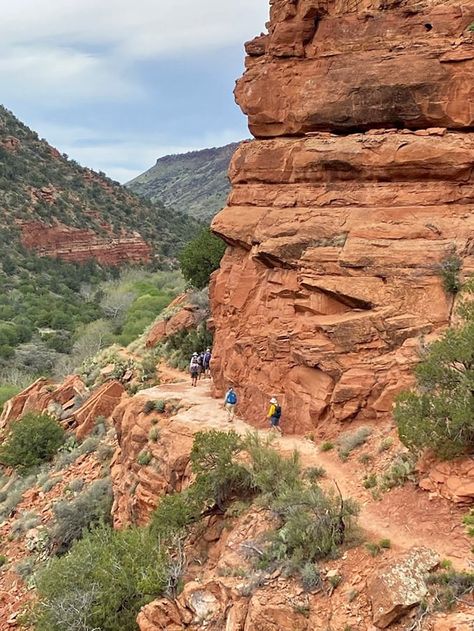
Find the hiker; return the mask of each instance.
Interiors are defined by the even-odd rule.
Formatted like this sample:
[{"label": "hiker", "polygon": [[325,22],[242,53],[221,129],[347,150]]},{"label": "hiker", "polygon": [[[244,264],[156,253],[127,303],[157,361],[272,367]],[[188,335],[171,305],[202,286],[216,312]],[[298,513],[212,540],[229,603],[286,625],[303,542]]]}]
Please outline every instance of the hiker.
[{"label": "hiker", "polygon": [[191,384],[194,388],[195,387],[197,386],[197,382],[199,375],[199,366],[198,357],[199,357],[197,352],[194,352],[190,362],[189,369],[189,370],[191,377]]},{"label": "hiker", "polygon": [[268,412],[267,417],[270,421],[270,429],[278,431],[282,436],[282,431],[280,425],[281,411],[281,407],[278,403],[277,399],[274,397],[270,399],[270,406]]},{"label": "hiker", "polygon": [[234,418],[235,408],[237,401],[237,396],[232,386],[230,386],[225,396],[224,407],[227,411],[227,418],[228,422],[232,422]]},{"label": "hiker", "polygon": [[200,352],[198,356],[199,372],[198,376],[200,381],[202,376],[204,373],[204,356],[205,354],[203,350],[202,352]]},{"label": "hiker", "polygon": [[207,348],[205,353],[204,355],[203,362],[204,372],[205,376],[209,378],[211,377],[210,370],[210,363],[212,356],[212,354],[210,348]]}]

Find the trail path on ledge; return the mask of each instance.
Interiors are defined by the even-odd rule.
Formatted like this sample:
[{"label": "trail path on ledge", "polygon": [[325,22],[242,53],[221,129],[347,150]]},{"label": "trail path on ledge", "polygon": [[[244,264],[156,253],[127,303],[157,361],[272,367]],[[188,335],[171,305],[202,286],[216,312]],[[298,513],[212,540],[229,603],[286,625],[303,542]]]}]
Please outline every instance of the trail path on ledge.
[{"label": "trail path on ledge", "polygon": [[[383,538],[390,539],[393,548],[403,551],[413,546],[426,546],[437,551],[442,558],[450,559],[456,568],[473,568],[471,551],[472,541],[466,536],[462,523],[462,518],[466,511],[441,498],[432,496],[410,483],[385,493],[379,501],[374,500],[369,492],[362,485],[364,470],[361,464],[353,458],[343,464],[334,452],[320,452],[313,442],[302,437],[292,436],[277,436],[274,444],[276,449],[285,454],[297,450],[300,454],[303,467],[322,466],[325,470],[328,485],[333,480],[337,481],[343,495],[357,500],[360,506],[359,524],[368,540],[378,541]],[[163,385],[138,392],[136,396],[145,396],[150,399],[178,399],[185,405],[173,418],[178,422],[196,426],[196,431],[203,429],[234,430],[241,434],[256,431],[263,436],[268,435],[268,430],[257,430],[237,417],[233,423],[229,423],[221,399],[211,398],[210,381],[201,381],[195,389],[186,381]]]}]

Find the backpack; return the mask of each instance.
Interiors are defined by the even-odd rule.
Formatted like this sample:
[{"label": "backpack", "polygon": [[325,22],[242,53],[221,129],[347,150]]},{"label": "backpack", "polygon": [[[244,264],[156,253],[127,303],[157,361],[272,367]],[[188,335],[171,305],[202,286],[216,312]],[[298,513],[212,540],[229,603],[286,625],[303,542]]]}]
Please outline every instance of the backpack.
[{"label": "backpack", "polygon": [[237,403],[237,397],[235,392],[233,391],[232,391],[228,393],[227,398],[227,403],[231,404],[233,405]]},{"label": "backpack", "polygon": [[276,405],[275,407],[274,418],[279,419],[280,419],[281,415],[281,407],[280,405]]},{"label": "backpack", "polygon": [[199,365],[198,358],[194,357],[193,357],[190,364],[190,370],[193,371],[198,371]]},{"label": "backpack", "polygon": [[202,354],[198,356],[197,361],[199,366],[202,366],[203,364],[203,356]]},{"label": "backpack", "polygon": [[204,360],[205,364],[209,364],[211,359],[211,354],[210,352],[206,352],[206,354],[204,356]]}]

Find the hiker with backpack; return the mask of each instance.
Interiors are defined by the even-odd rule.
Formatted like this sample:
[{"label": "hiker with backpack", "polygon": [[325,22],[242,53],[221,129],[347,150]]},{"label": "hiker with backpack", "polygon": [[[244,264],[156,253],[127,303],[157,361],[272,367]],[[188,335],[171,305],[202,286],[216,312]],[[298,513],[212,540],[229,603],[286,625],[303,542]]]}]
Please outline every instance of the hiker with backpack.
[{"label": "hiker with backpack", "polygon": [[199,371],[198,375],[199,381],[204,373],[204,358],[205,354],[203,350],[202,352],[199,353],[198,357]]},{"label": "hiker with backpack", "polygon": [[204,372],[205,376],[209,378],[211,377],[210,372],[210,363],[212,356],[211,350],[208,347],[205,352],[203,362]]},{"label": "hiker with backpack", "polygon": [[281,407],[278,403],[277,399],[274,397],[270,399],[270,405],[267,416],[270,422],[270,429],[278,431],[282,436],[282,431],[280,425],[281,411]]},{"label": "hiker with backpack", "polygon": [[199,375],[200,368],[198,359],[199,357],[197,352],[194,352],[192,357],[190,361],[189,370],[191,377],[191,384],[193,387],[197,387],[197,382]]},{"label": "hiker with backpack", "polygon": [[228,422],[232,422],[234,418],[236,403],[237,405],[237,396],[232,386],[230,386],[225,396],[224,407],[227,411],[227,418]]}]

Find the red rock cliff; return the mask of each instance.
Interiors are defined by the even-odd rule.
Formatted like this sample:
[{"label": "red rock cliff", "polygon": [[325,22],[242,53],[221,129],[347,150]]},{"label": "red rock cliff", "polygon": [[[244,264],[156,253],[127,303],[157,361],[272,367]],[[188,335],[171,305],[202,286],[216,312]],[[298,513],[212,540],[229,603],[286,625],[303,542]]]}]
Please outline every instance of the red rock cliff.
[{"label": "red rock cliff", "polygon": [[60,259],[71,262],[84,262],[90,260],[94,260],[103,265],[114,266],[126,263],[145,263],[150,262],[152,255],[152,249],[138,232],[123,232],[118,235],[114,235],[109,226],[104,226],[104,232],[101,236],[90,229],[78,229],[57,222],[50,226],[36,220],[35,222],[24,222],[20,225],[21,229],[21,242],[26,249],[33,250],[40,256],[46,256]]},{"label": "red rock cliff", "polygon": [[241,411],[260,425],[268,396],[278,394],[283,402],[285,429],[301,434],[332,420],[375,419],[390,412],[394,394],[408,385],[421,341],[449,323],[454,299],[443,290],[439,266],[455,252],[462,259],[463,273],[473,272],[474,202],[474,109],[474,34],[467,29],[474,20],[474,4],[450,1],[372,1],[272,0],[269,33],[247,44],[247,71],[236,88],[237,100],[249,117],[251,131],[261,139],[245,143],[236,152],[229,172],[233,187],[227,207],[215,218],[212,229],[230,244],[212,287],[213,315],[216,327],[214,373],[218,394],[231,382],[239,387]]}]

